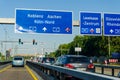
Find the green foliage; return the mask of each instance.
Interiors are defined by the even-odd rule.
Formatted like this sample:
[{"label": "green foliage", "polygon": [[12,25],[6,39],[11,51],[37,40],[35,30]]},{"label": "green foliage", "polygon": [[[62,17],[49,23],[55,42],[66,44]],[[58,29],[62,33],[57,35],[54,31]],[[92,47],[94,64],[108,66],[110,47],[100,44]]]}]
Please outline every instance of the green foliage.
[{"label": "green foliage", "polygon": [[[70,54],[77,54],[77,52],[75,52],[75,47],[79,47],[82,48],[82,51],[78,53],[80,54],[88,56],[99,56],[97,57],[102,56],[107,56],[105,57],[109,56],[109,47],[108,49],[109,45],[108,47],[109,42],[108,41],[109,37],[107,36],[76,36],[73,40],[73,41],[67,44],[63,44],[59,45],[58,49],[54,52],[50,54],[51,56],[56,57],[61,56],[59,55]],[[112,36],[110,38],[110,53],[115,52],[119,52],[120,54],[120,37],[116,37]]]},{"label": "green foliage", "polygon": [[1,58],[2,54],[0,51],[0,56]]},{"label": "green foliage", "polygon": [[6,61],[5,56],[2,55],[1,57],[1,61],[5,61],[5,59]]},{"label": "green foliage", "polygon": [[56,52],[52,52],[47,56],[49,57],[53,57],[54,58],[58,56],[55,56]]},{"label": "green foliage", "polygon": [[84,39],[85,43],[84,41],[84,45],[83,49],[84,47],[83,54],[84,54],[88,56],[104,56],[108,54],[108,47],[107,49],[108,45],[108,40],[107,42],[106,37],[98,36],[89,36],[88,39],[87,37],[85,41]]},{"label": "green foliage", "polygon": [[116,52],[120,53],[120,37],[112,37],[110,38],[111,44],[111,48],[112,50],[110,51],[115,52]]}]

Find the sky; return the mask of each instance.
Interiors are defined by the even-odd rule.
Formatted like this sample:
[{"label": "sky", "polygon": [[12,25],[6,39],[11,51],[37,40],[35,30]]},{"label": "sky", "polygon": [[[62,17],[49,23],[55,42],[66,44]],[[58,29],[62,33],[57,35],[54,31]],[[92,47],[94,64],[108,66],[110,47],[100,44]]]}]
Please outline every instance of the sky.
[{"label": "sky", "polygon": [[[14,18],[15,16],[15,9],[18,8],[35,9],[53,10],[62,11],[72,11],[73,13],[73,20],[79,20],[79,12],[82,11],[98,12],[102,13],[106,12],[115,13],[120,13],[120,0],[84,0],[0,0],[0,18]],[[0,41],[14,41],[18,41],[19,37],[23,42],[29,42],[27,43],[22,44],[24,45],[20,45],[16,42],[16,43],[9,42],[1,44],[0,49],[3,53],[7,50],[11,49],[11,54],[32,54],[37,53],[41,54],[45,52],[49,52],[48,53],[57,49],[60,44],[70,43],[74,38],[76,35],[80,35],[79,32],[79,27],[77,27],[73,26],[73,34],[67,35],[62,35],[64,34],[59,35],[45,34],[18,34],[14,33],[14,25],[10,25],[0,24]],[[32,40],[34,39],[37,41],[38,45],[32,45]]]}]

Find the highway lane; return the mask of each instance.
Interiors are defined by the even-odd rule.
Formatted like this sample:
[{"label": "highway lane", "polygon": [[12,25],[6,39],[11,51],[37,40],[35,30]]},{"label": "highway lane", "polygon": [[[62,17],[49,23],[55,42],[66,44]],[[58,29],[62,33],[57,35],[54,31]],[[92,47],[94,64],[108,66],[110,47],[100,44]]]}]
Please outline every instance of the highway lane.
[{"label": "highway lane", "polygon": [[[3,68],[0,68],[0,80],[44,80],[40,78],[41,77],[36,76],[35,72],[29,68],[29,67],[25,65],[25,67],[11,67],[11,65],[9,65]],[[105,68],[104,74],[111,75],[111,71],[112,73],[111,69],[107,68]],[[101,73],[101,68],[99,67],[97,67],[95,71],[97,73]],[[120,70],[119,69],[115,69],[115,76],[117,76],[117,75]]]},{"label": "highway lane", "polygon": [[8,66],[2,69],[0,69],[0,80],[39,80],[33,72],[32,74],[32,72],[29,68],[29,67],[24,66],[26,67],[11,67],[11,65]]}]

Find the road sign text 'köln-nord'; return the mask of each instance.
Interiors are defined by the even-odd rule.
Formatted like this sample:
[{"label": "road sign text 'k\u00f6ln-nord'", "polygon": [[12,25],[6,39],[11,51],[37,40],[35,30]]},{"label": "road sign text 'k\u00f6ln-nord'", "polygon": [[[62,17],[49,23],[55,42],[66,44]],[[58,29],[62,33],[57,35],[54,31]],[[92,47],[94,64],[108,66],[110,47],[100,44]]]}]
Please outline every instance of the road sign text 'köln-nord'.
[{"label": "road sign text 'k\u00f6ln-nord'", "polygon": [[50,34],[72,34],[72,12],[68,11],[50,11],[42,10],[26,9],[16,9],[15,14],[16,12],[15,19],[16,17],[15,28],[15,32],[18,33],[40,33],[47,34],[45,33]]}]

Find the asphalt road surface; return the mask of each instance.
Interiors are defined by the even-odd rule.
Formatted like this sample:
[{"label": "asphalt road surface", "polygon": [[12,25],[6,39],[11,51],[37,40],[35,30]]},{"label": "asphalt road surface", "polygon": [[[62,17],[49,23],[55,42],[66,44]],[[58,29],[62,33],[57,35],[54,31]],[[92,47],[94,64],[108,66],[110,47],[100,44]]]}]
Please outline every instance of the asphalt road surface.
[{"label": "asphalt road surface", "polygon": [[38,79],[34,79],[33,75],[32,77],[30,73],[26,68],[27,67],[11,67],[11,65],[10,65],[5,68],[0,70],[0,80],[40,80]]}]

